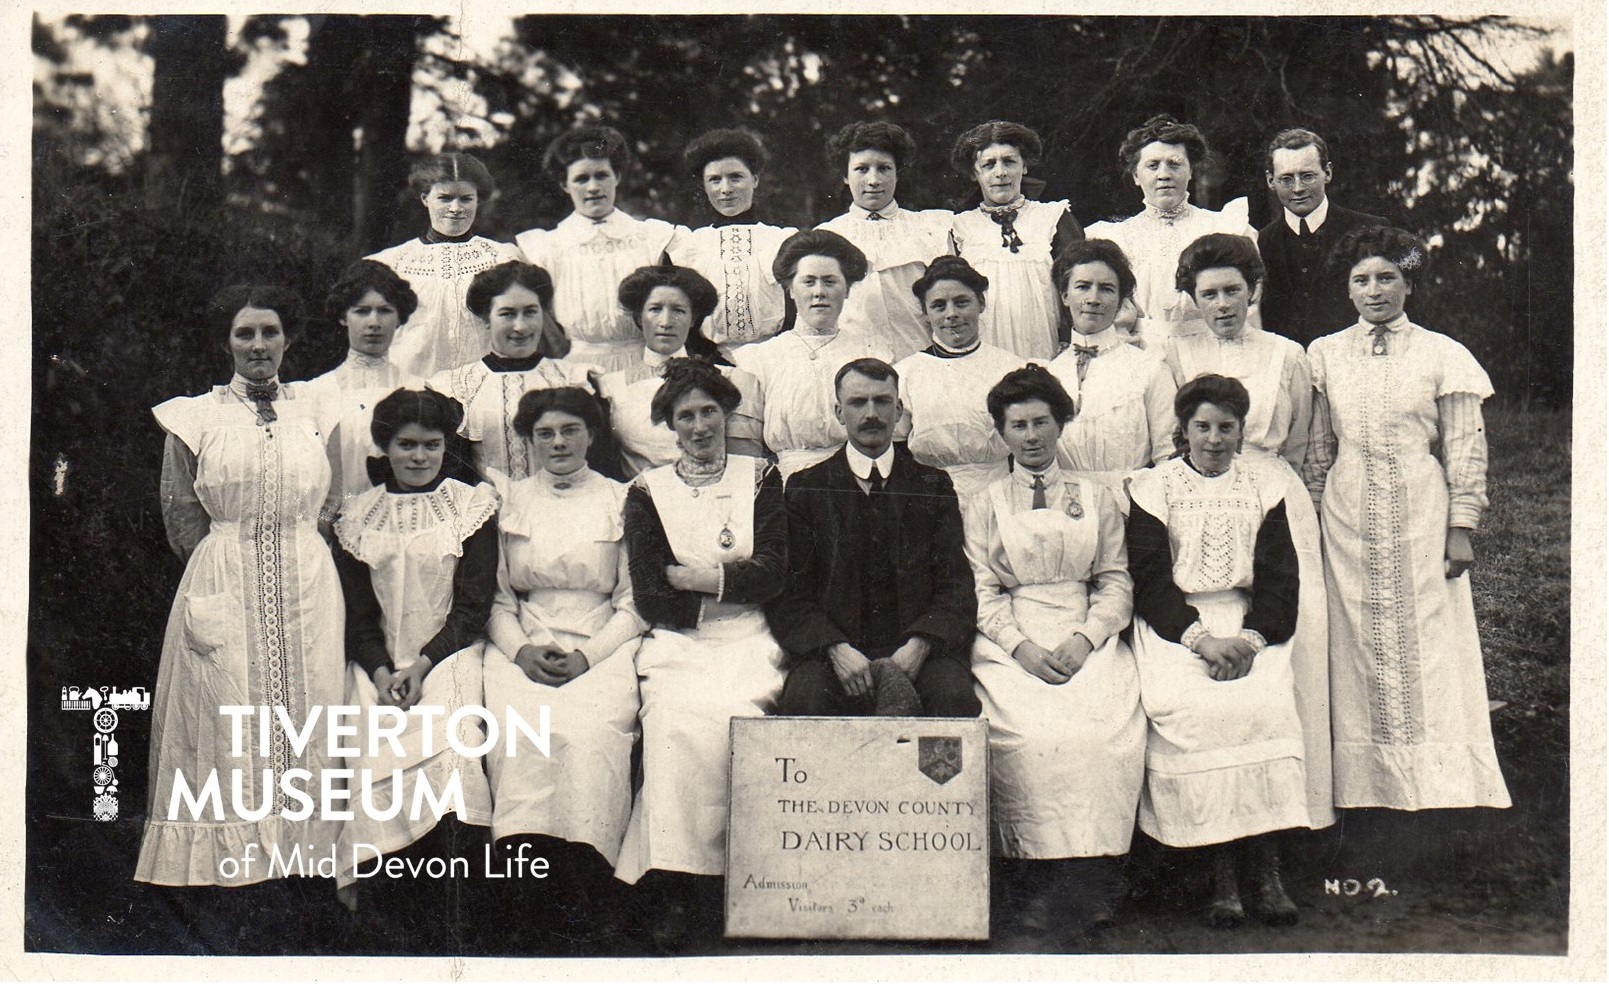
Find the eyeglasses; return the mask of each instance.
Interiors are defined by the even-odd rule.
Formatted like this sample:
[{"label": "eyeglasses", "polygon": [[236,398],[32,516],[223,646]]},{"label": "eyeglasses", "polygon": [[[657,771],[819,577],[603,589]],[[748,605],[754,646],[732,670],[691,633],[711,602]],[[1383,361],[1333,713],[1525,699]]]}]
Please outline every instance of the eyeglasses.
[{"label": "eyeglasses", "polygon": [[1282,188],[1289,190],[1299,186],[1305,187],[1318,184],[1324,177],[1321,173],[1307,172],[1295,174],[1285,174],[1278,176],[1274,179],[1275,183]]}]

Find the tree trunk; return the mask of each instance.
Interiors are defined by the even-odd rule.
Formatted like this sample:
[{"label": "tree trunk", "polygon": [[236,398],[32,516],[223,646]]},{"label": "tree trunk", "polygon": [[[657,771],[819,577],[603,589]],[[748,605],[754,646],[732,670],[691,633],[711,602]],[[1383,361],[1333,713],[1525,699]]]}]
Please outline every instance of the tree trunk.
[{"label": "tree trunk", "polygon": [[223,84],[235,61],[227,47],[227,18],[219,15],[152,16],[145,51],[155,62],[149,125],[150,146],[145,159],[145,200],[149,209],[167,209],[179,205],[195,209],[216,206],[222,185],[220,179],[224,117]]}]

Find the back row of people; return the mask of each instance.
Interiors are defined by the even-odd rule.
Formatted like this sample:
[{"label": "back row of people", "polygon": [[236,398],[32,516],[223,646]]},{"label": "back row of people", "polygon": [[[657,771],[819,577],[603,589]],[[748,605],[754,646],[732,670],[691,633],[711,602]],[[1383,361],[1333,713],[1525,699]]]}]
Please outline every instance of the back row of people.
[{"label": "back row of people", "polygon": [[[1282,216],[1259,233],[1249,226],[1243,197],[1216,211],[1190,204],[1190,182],[1210,151],[1197,127],[1160,115],[1129,132],[1117,154],[1123,172],[1140,190],[1145,208],[1127,220],[1082,226],[1065,200],[1038,201],[1044,183],[1027,175],[1044,153],[1039,136],[1020,124],[992,120],[960,134],[951,151],[951,167],[975,183],[958,211],[904,208],[897,199],[899,177],[915,157],[916,145],[904,128],[879,120],[848,124],[830,139],[826,153],[850,194],[850,208],[818,227],[844,236],[868,258],[863,284],[846,302],[842,324],[878,338],[896,361],[929,345],[922,315],[910,289],[932,258],[948,252],[962,256],[994,286],[993,304],[979,322],[983,341],[1027,359],[1048,362],[1070,338],[1050,270],[1063,249],[1088,235],[1118,242],[1135,270],[1136,287],[1117,323],[1127,337],[1158,344],[1177,328],[1201,329],[1196,305],[1172,283],[1179,252],[1202,234],[1226,233],[1264,242],[1268,327],[1303,344],[1351,320],[1345,297],[1322,277],[1323,254],[1349,229],[1385,221],[1334,205],[1324,193],[1333,171],[1324,139],[1305,128],[1281,131],[1268,146],[1266,180],[1283,204]],[[693,140],[683,153],[687,172],[703,186],[709,217],[694,228],[629,215],[615,204],[632,159],[625,137],[608,126],[588,126],[563,134],[547,148],[543,167],[571,198],[573,211],[551,230],[529,229],[507,245],[472,234],[477,210],[497,189],[489,171],[470,154],[448,153],[425,160],[410,175],[410,186],[427,208],[429,227],[420,237],[372,255],[412,282],[421,304],[400,332],[391,362],[420,379],[483,356],[486,345],[461,301],[474,274],[520,255],[551,273],[555,295],[544,326],[548,355],[568,355],[607,373],[633,365],[639,340],[630,315],[617,304],[618,287],[633,269],[665,261],[693,268],[718,288],[705,333],[726,355],[791,327],[801,315],[774,273],[777,251],[797,228],[774,222],[753,204],[770,155],[749,130],[713,130]]]}]

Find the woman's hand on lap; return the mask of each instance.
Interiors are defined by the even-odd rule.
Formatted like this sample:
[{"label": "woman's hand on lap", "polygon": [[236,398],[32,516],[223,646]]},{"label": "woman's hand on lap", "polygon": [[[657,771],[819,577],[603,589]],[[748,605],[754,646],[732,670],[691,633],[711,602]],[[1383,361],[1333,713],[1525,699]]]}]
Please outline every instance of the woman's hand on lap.
[{"label": "woman's hand on lap", "polygon": [[1053,685],[1063,684],[1071,678],[1072,672],[1060,666],[1059,660],[1053,652],[1029,641],[1024,641],[1014,649],[1013,656],[1027,671]]}]

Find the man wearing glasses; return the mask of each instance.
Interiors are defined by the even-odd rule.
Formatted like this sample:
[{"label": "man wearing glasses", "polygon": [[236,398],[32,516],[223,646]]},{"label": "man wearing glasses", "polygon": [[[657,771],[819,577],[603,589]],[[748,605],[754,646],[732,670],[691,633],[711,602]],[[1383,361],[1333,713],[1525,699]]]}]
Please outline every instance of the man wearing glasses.
[{"label": "man wearing glasses", "polygon": [[1267,270],[1261,306],[1263,328],[1296,340],[1305,347],[1315,339],[1351,325],[1357,313],[1346,295],[1344,279],[1326,271],[1326,255],[1346,232],[1359,226],[1390,225],[1383,217],[1346,209],[1328,199],[1325,188],[1333,177],[1328,149],[1324,139],[1310,130],[1297,128],[1282,130],[1270,142],[1266,158],[1266,180],[1283,207],[1280,215],[1259,231],[1258,246]]}]

